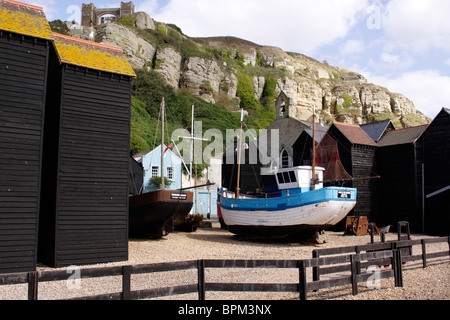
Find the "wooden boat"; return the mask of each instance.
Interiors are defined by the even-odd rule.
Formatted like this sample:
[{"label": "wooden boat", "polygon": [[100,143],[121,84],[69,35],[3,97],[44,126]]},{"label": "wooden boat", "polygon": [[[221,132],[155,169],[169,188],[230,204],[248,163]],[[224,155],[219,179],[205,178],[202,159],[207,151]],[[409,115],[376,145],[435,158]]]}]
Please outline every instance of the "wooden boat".
[{"label": "wooden boat", "polygon": [[171,232],[173,224],[182,221],[187,217],[193,206],[193,192],[184,192],[176,190],[159,190],[130,197],[129,201],[130,215],[129,220],[131,237],[161,238]]},{"label": "wooden boat", "polygon": [[[226,189],[222,189],[219,203],[222,217],[229,231],[238,235],[246,237],[273,238],[286,238],[309,239],[317,237],[318,233],[335,225],[344,219],[347,215],[356,205],[357,190],[352,188],[332,187],[324,188],[323,181],[325,168],[316,166],[317,162],[314,129],[313,127],[313,166],[304,166],[273,170],[267,175],[272,175],[277,186],[271,186],[271,192],[258,197],[250,197],[239,193],[239,171],[237,193],[230,193]],[[340,162],[336,145],[334,149],[328,149],[321,153],[322,158],[332,158],[334,162],[329,168],[338,168],[343,172],[342,164],[336,165],[336,161]],[[349,180],[349,175],[344,171],[343,177]],[[242,116],[241,121],[241,138],[242,134]],[[239,153],[238,159],[242,159]]]},{"label": "wooden boat", "polygon": [[185,220],[192,208],[193,204],[193,193],[179,190],[166,190],[164,184],[164,129],[165,107],[164,97],[161,104],[161,131],[162,135],[161,154],[161,182],[160,190],[153,191],[132,196],[129,199],[129,231],[130,237],[137,238],[160,238],[172,232],[174,223],[179,223]]}]

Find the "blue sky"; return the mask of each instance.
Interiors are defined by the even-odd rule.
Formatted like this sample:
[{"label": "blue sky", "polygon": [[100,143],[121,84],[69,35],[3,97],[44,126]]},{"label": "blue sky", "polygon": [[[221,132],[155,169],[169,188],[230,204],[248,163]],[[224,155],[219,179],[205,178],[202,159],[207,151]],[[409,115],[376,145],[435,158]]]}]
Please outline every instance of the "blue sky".
[{"label": "blue sky", "polygon": [[[391,91],[401,93],[413,101],[417,108],[433,119],[443,107],[450,108],[450,19],[448,15],[450,11],[450,1],[444,0],[229,0],[133,0],[137,11],[144,11],[157,21],[177,24],[187,36],[197,37],[218,36],[235,36],[263,45],[277,46],[285,50],[304,54],[320,61],[326,61],[332,65],[348,68],[365,76],[370,82],[387,88]],[[81,3],[73,0],[23,0],[21,1],[43,6],[48,19],[75,20],[79,21]],[[87,0],[99,7],[118,7],[121,1],[95,0]]]}]

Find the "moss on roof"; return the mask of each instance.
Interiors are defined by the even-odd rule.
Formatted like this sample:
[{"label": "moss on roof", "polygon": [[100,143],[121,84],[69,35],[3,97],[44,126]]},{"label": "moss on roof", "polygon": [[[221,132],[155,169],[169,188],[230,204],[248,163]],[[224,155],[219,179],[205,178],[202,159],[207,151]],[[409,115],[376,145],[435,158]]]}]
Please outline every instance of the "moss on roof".
[{"label": "moss on roof", "polygon": [[122,49],[93,42],[63,35],[55,33],[53,35],[54,43],[61,63],[69,64],[107,72],[125,75],[135,77],[136,75],[130,64],[129,64],[124,55]]},{"label": "moss on roof", "polygon": [[0,30],[12,32],[28,36],[50,40],[52,39],[52,32],[42,8],[40,7],[29,5],[21,2],[9,0],[0,0]]}]

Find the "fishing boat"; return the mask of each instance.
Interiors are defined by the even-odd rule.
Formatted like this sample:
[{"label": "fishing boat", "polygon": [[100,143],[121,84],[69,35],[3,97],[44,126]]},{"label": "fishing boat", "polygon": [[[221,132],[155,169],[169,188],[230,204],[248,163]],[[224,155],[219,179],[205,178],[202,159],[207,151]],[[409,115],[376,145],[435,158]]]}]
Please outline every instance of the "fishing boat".
[{"label": "fishing boat", "polygon": [[164,155],[168,148],[164,148],[164,130],[165,108],[165,102],[163,97],[161,105],[161,133],[162,137],[161,152],[161,181],[160,190],[152,191],[131,196],[129,199],[129,229],[130,237],[141,238],[151,238],[156,239],[164,237],[173,230],[173,225],[184,221],[193,207],[193,192],[178,190],[166,190],[164,183]]},{"label": "fishing boat", "polygon": [[157,239],[165,236],[172,231],[172,225],[185,220],[192,208],[193,204],[193,196],[192,192],[186,192],[175,190],[158,190],[130,197],[129,202],[130,214],[129,212],[130,237],[147,238]]},{"label": "fishing boat", "polygon": [[[328,229],[342,221],[355,206],[357,190],[353,188],[335,187],[324,187],[324,175],[326,170],[340,169],[338,173],[343,180],[352,180],[340,162],[337,146],[333,139],[324,139],[324,143],[318,146],[320,150],[316,153],[315,132],[315,124],[313,120],[313,166],[302,166],[287,168],[265,170],[264,174],[271,177],[275,183],[274,186],[265,186],[266,193],[256,197],[239,194],[239,168],[238,172],[238,182],[236,192],[230,192],[225,189],[221,189],[220,204],[221,214],[225,224],[230,232],[244,237],[275,238],[315,239],[321,231]],[[238,159],[241,159],[240,145]],[[242,115],[241,120],[241,140],[242,136]],[[332,176],[328,171],[326,176]],[[327,165],[326,161],[332,162]]]}]

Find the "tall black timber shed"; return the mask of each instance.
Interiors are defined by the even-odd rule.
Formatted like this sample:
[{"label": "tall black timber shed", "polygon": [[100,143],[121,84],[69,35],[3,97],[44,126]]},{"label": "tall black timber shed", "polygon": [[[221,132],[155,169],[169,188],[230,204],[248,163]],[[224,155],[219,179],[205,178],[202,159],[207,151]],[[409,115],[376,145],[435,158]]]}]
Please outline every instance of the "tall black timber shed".
[{"label": "tall black timber shed", "polygon": [[449,205],[450,194],[450,109],[443,108],[427,129],[423,135],[424,153],[424,181],[425,209],[425,232],[434,235],[438,235],[445,236],[450,235],[450,203]]},{"label": "tall black timber shed", "polygon": [[45,129],[41,208],[38,255],[39,261],[53,267],[123,261],[128,260],[128,208],[129,154],[132,78],[136,75],[126,60],[121,49],[61,35],[54,33],[54,44],[50,51]]},{"label": "tall black timber shed", "polygon": [[36,263],[37,240],[40,192],[41,158],[45,99],[46,91],[46,75],[51,37],[51,31],[42,8],[11,1],[0,0],[0,273],[26,272],[35,270]]},{"label": "tall black timber shed", "polygon": [[[358,125],[353,125],[334,122],[327,133],[337,142],[341,161],[345,169],[354,179],[363,178],[363,180],[351,181],[343,185],[349,187],[357,188],[357,203],[350,215],[361,216],[367,216],[371,222],[376,222],[378,213],[377,198],[378,179],[364,179],[377,176],[377,166],[375,153],[377,145],[363,129]],[[341,224],[336,227],[340,228]]]},{"label": "tall black timber shed", "polygon": [[422,205],[422,177],[423,151],[423,141],[421,137],[427,128],[428,125],[410,128],[390,131],[378,142],[377,158],[379,173],[381,177],[379,187],[379,198],[380,214],[378,223],[383,226],[388,225],[396,226],[398,221],[408,221],[409,223],[411,232],[422,232],[422,218],[423,214]]}]

